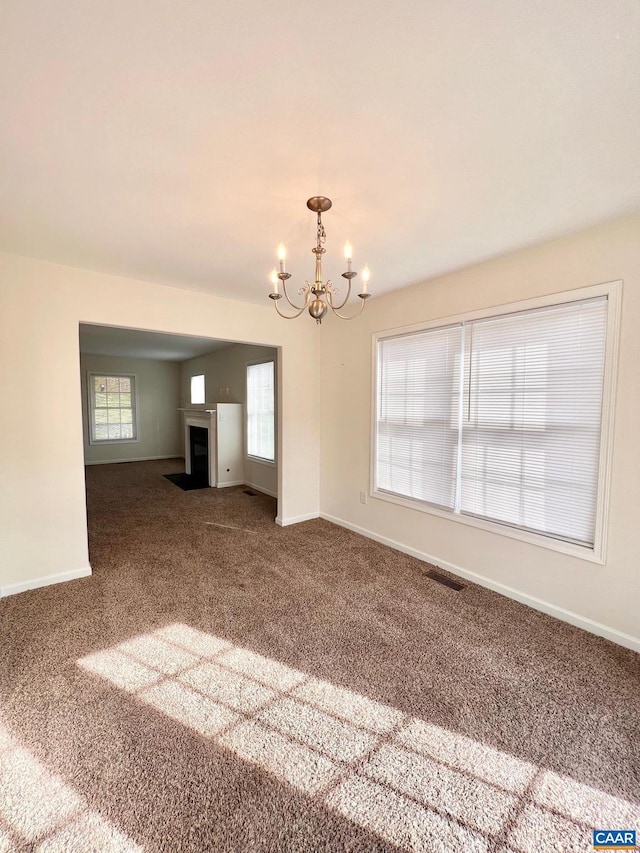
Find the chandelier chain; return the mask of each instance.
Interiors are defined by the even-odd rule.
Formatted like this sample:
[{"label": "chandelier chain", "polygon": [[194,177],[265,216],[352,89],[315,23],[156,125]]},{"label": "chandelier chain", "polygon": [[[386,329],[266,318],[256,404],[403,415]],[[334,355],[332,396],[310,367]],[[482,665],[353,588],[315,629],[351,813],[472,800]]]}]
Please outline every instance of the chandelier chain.
[{"label": "chandelier chain", "polygon": [[321,246],[325,244],[326,240],[326,234],[321,218],[320,212],[318,212],[317,219],[317,247],[321,249]]}]

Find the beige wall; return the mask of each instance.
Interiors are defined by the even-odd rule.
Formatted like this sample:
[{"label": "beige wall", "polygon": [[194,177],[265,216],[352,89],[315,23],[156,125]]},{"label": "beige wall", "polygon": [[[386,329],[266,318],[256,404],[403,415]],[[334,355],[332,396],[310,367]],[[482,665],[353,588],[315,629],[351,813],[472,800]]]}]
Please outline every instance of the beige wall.
[{"label": "beige wall", "polygon": [[[449,564],[479,574],[487,584],[507,586],[522,596],[533,598],[636,638],[640,637],[640,417],[640,216],[635,216],[527,250],[379,298],[372,298],[358,323],[327,322],[322,328],[323,368],[332,381],[323,385],[321,416],[323,450],[321,474],[321,507],[323,514]],[[599,565],[374,498],[362,506],[358,493],[369,488],[372,336],[374,332],[616,279],[624,279],[618,386],[615,423],[608,548],[605,566]]]},{"label": "beige wall", "polygon": [[[246,404],[246,364],[262,360],[273,360],[277,362],[277,349],[269,347],[263,347],[241,344],[232,344],[206,355],[183,362],[181,366],[181,406],[190,406],[190,385],[191,375],[205,374],[205,388],[208,405],[218,402],[232,402]],[[277,497],[277,467],[249,459],[246,455],[246,433],[244,434],[245,448],[244,469],[246,483]]]},{"label": "beige wall", "polygon": [[[182,429],[182,420],[178,409],[180,397],[180,364],[176,362],[86,354],[81,354],[80,358],[84,451],[86,464],[138,459],[145,459],[184,455],[184,439]],[[111,374],[136,374],[138,441],[131,443],[90,445],[89,440],[89,422],[87,372]]]},{"label": "beige wall", "polygon": [[309,323],[287,323],[278,318],[269,302],[265,307],[4,254],[0,256],[0,383],[6,403],[0,411],[0,468],[3,477],[0,498],[0,595],[88,570],[78,335],[79,323],[84,322],[280,346],[280,452],[278,517],[283,524],[319,512],[319,399],[308,382],[307,365],[318,363],[319,335],[310,334]]}]

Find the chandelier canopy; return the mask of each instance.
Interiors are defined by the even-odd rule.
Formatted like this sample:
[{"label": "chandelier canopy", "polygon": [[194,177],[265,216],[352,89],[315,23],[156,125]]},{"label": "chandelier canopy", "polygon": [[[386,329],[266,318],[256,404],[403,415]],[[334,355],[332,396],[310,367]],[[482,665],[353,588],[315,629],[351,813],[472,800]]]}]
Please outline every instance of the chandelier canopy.
[{"label": "chandelier canopy", "polygon": [[[303,297],[305,303],[301,306],[292,301],[287,292],[286,282],[292,275],[285,270],[286,251],[283,243],[278,247],[279,272],[274,268],[271,274],[272,291],[269,295],[278,314],[285,319],[295,319],[306,309],[319,325],[329,309],[341,319],[352,319],[361,313],[369,296],[368,285],[370,274],[366,264],[362,271],[362,289],[358,296],[361,300],[360,309],[350,316],[340,313],[350,298],[352,281],[358,274],[352,270],[352,246],[347,242],[344,252],[347,263],[347,270],[341,274],[348,282],[347,293],[343,300],[339,302],[339,292],[329,280],[323,282],[322,265],[322,256],[325,252],[324,244],[326,240],[326,234],[322,222],[321,215],[332,207],[331,199],[321,196],[314,196],[307,201],[307,207],[317,215],[317,244],[311,251],[315,254],[315,276],[312,284],[307,280],[298,290],[298,295]],[[281,312],[278,304],[283,295],[296,313],[288,314]],[[283,293],[278,289],[281,281]]]}]

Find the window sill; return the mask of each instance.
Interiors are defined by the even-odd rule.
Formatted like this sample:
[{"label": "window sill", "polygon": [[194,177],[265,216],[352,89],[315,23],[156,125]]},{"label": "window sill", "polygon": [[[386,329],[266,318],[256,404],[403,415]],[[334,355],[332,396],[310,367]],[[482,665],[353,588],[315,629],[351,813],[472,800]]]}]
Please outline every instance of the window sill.
[{"label": "window sill", "polygon": [[412,500],[401,496],[373,489],[369,492],[371,498],[381,500],[401,506],[405,508],[425,513],[454,522],[510,538],[580,559],[589,562],[605,565],[604,547],[596,542],[595,547],[583,546],[501,524],[452,512],[433,505]]},{"label": "window sill", "polygon": [[253,456],[248,455],[245,457],[248,462],[257,463],[267,467],[274,468],[278,465],[275,460],[269,460]]},{"label": "window sill", "polygon": [[139,443],[139,438],[133,439],[102,439],[94,440],[90,439],[89,442],[90,446],[122,445],[127,444],[132,444]]}]

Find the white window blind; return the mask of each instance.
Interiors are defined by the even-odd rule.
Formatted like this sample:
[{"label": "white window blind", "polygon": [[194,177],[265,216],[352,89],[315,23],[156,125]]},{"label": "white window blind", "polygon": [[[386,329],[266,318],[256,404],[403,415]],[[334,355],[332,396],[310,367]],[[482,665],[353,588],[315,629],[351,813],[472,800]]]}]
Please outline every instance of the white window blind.
[{"label": "white window blind", "polygon": [[191,404],[205,404],[205,375],[195,375],[191,377]]},{"label": "white window blind", "polygon": [[606,297],[473,322],[469,327],[465,349],[465,397],[462,424],[461,512],[588,545],[593,545],[596,511],[607,311]]},{"label": "white window blind", "polygon": [[460,323],[456,325],[379,338],[377,348],[377,386],[375,490],[433,505],[463,516],[470,516],[590,547],[594,544],[599,473],[608,299],[604,296]]},{"label": "white window blind", "polygon": [[270,461],[275,461],[275,380],[274,361],[247,366],[247,455]]},{"label": "white window blind", "polygon": [[382,339],[378,345],[377,468],[377,487],[382,490],[453,509],[455,500],[458,447],[462,325]]}]

